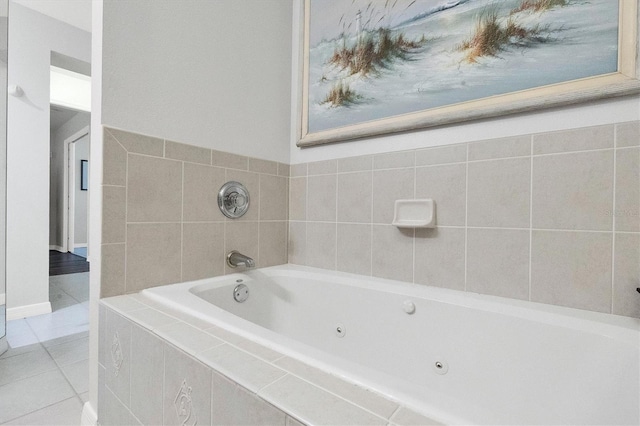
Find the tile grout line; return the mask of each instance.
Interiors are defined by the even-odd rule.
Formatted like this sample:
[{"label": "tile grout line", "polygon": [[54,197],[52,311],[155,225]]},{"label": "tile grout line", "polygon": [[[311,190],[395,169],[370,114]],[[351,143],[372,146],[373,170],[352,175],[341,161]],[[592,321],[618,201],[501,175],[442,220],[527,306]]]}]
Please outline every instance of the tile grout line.
[{"label": "tile grout line", "polygon": [[305,183],[306,188],[305,191],[305,219],[304,217],[305,225],[305,229],[304,242],[305,240],[304,249],[304,254],[303,265],[308,266],[308,250],[309,244],[308,237],[309,211],[308,213],[309,199],[309,183],[308,164],[305,164],[305,178],[306,176]]},{"label": "tile grout line", "polygon": [[[617,152],[614,148],[613,155],[613,168],[612,203],[612,220],[611,227],[612,231],[611,262],[611,284],[610,288],[611,292],[610,310],[609,313],[614,313],[615,277],[615,257],[616,235],[616,193],[617,171]],[[618,142],[617,134],[618,126],[614,126],[614,147],[617,148]]]},{"label": "tile grout line", "polygon": [[532,287],[532,265],[533,255],[532,250],[533,228],[533,185],[534,173],[533,140],[533,136],[531,136],[530,141],[530,178],[529,217],[529,257],[528,268],[528,298],[527,300],[531,301]]},{"label": "tile grout line", "polygon": [[[416,241],[417,229],[413,227],[412,232],[412,278],[411,282],[414,283],[416,282]],[[417,165],[416,167],[417,159],[417,152],[418,151],[414,150],[413,154],[413,164],[414,162],[413,171],[413,200],[417,199]]]},{"label": "tile grout line", "polygon": [[374,193],[374,184],[373,155],[371,158],[371,166],[372,168],[370,172],[371,178],[371,183],[370,188],[371,192],[370,213],[370,221],[369,226],[370,242],[369,247],[370,251],[370,255],[369,276],[373,276],[373,219],[374,211],[373,207]]},{"label": "tile grout line", "polygon": [[464,291],[467,292],[468,270],[468,229],[468,203],[469,181],[469,144],[466,144],[465,175],[465,221],[464,228],[465,232],[464,247]]},{"label": "tile grout line", "polygon": [[[181,215],[180,226],[181,230],[180,243],[180,273],[181,281],[184,281],[184,269],[183,265],[184,259],[184,237],[185,239],[184,230],[184,212],[185,208],[184,204],[185,184],[185,164],[186,163],[182,162],[181,173]],[[165,145],[166,147],[166,140]]]},{"label": "tile grout line", "polygon": [[124,248],[124,292],[127,293],[127,264],[128,252],[127,248],[128,234],[128,195],[129,189],[128,184],[129,152],[126,156],[125,171],[125,211]]},{"label": "tile grout line", "polygon": [[334,217],[335,235],[335,252],[333,270],[338,270],[338,201],[339,181],[337,171],[337,160],[336,163],[336,172],[333,174],[335,177],[336,188],[334,196],[335,200],[335,213]]}]

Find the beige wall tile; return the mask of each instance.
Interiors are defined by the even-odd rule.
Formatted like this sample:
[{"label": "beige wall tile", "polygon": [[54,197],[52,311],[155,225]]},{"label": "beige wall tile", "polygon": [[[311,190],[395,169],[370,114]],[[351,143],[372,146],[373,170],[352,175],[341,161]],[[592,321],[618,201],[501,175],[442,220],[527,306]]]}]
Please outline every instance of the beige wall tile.
[{"label": "beige wall tile", "polygon": [[614,145],[614,125],[605,125],[601,126],[590,127],[547,133],[537,134],[533,136],[533,154],[545,154],[563,152],[612,148]]},{"label": "beige wall tile", "polygon": [[634,121],[632,122],[621,123],[616,125],[616,147],[621,147],[640,146],[640,121]]},{"label": "beige wall tile", "polygon": [[333,175],[309,176],[307,186],[307,219],[311,221],[336,221],[336,193],[337,177],[334,173]]},{"label": "beige wall tile", "polygon": [[433,229],[417,229],[415,239],[415,263],[414,282],[417,283],[463,291],[465,286],[465,228],[435,228]]},{"label": "beige wall tile", "polygon": [[306,230],[307,222],[289,222],[288,247],[287,245],[288,253],[288,262],[293,264],[306,265]]},{"label": "beige wall tile", "polygon": [[398,168],[413,167],[415,164],[415,151],[411,151],[391,152],[390,153],[380,154],[374,156],[374,160],[373,166],[375,170],[384,169]]},{"label": "beige wall tile", "polygon": [[164,153],[164,140],[162,139],[152,137],[109,128],[105,129],[112,134],[115,139],[130,153],[135,153],[148,155],[162,157]]},{"label": "beige wall tile", "polygon": [[378,277],[410,282],[413,282],[413,272],[412,268],[413,262],[413,229],[400,229],[390,225],[373,225],[372,236],[372,275]]},{"label": "beige wall tile", "polygon": [[636,233],[615,233],[614,276],[612,313],[618,315],[622,315],[640,318],[640,295],[636,289],[640,287],[640,234]]},{"label": "beige wall tile", "polygon": [[457,144],[455,145],[429,148],[416,151],[416,166],[422,166],[442,164],[464,162],[467,160],[467,144]]},{"label": "beige wall tile", "polygon": [[249,171],[274,175],[278,175],[278,163],[276,162],[265,160],[253,158],[248,158],[249,164],[248,162]]},{"label": "beige wall tile", "polygon": [[322,161],[307,163],[307,172],[309,176],[313,175],[330,174],[335,174],[337,171],[337,160],[326,160]]},{"label": "beige wall tile", "polygon": [[529,214],[530,208],[531,167],[530,158],[496,160],[468,163],[468,226],[528,228],[530,224]]},{"label": "beige wall tile", "polygon": [[414,199],[414,179],[415,169],[411,168],[409,169],[402,169],[374,171],[373,176],[373,223],[382,224],[391,224],[394,214],[394,205],[396,200],[403,199]]},{"label": "beige wall tile", "polygon": [[372,232],[371,225],[347,224],[338,224],[337,235],[337,270],[345,272],[360,274],[368,276],[371,275],[371,244]]},{"label": "beige wall tile", "polygon": [[619,231],[627,231],[640,232],[640,148],[623,149],[616,150],[616,176],[615,199],[615,228]]},{"label": "beige wall tile", "polygon": [[127,261],[126,278],[126,292],[136,292],[145,288],[179,282],[181,278],[181,225],[177,223],[164,223],[162,224],[128,224],[127,228],[126,263]]},{"label": "beige wall tile", "polygon": [[604,230],[612,230],[612,217],[606,213],[611,211],[613,195],[613,150],[533,157],[533,227],[548,229]]},{"label": "beige wall tile", "polygon": [[295,164],[290,166],[290,177],[308,176],[307,175],[307,163],[303,163],[301,164]]},{"label": "beige wall tile", "polygon": [[225,257],[224,246],[224,223],[183,223],[183,229],[182,252],[182,281],[193,280],[217,276],[224,274]]},{"label": "beige wall tile", "polygon": [[188,163],[184,163],[184,187],[183,210],[183,220],[188,222],[199,221],[223,221],[225,217],[220,210],[218,206],[217,197],[219,191],[226,181],[225,170],[222,168]]},{"label": "beige wall tile", "polygon": [[337,208],[337,222],[345,222],[371,223],[372,199],[372,172],[359,172],[355,173],[338,174],[338,181]]},{"label": "beige wall tile", "polygon": [[518,136],[474,142],[469,144],[469,161],[514,157],[531,156],[531,136],[526,135],[524,136]]},{"label": "beige wall tile", "polygon": [[211,164],[215,166],[234,169],[243,170],[248,170],[248,157],[220,151],[212,150]]},{"label": "beige wall tile", "polygon": [[[245,215],[237,219],[227,219],[234,221],[255,221],[259,219],[260,209],[260,184],[259,179],[260,175],[256,173],[237,170],[226,170],[226,181],[236,181],[241,183],[246,187],[249,192],[250,200],[250,205]],[[216,192],[219,190],[219,187]]]},{"label": "beige wall tile", "polygon": [[126,187],[103,186],[103,194],[102,233],[102,244],[115,243],[125,243],[126,227]]},{"label": "beige wall tile", "polygon": [[260,235],[259,239],[260,267],[266,267],[285,264],[287,263],[287,221],[280,222],[260,222],[259,227],[259,231]]},{"label": "beige wall tile", "polygon": [[307,222],[307,228],[306,251],[306,265],[316,267],[334,270],[336,269],[336,223],[319,223]]},{"label": "beige wall tile", "polygon": [[[227,221],[225,224],[225,255],[231,251],[235,250],[254,259],[256,264],[260,264],[259,253],[259,226],[258,222],[237,222]],[[245,270],[245,267],[231,268],[225,265],[225,272],[228,273]]]},{"label": "beige wall tile", "polygon": [[127,159],[127,153],[124,147],[109,133],[105,130],[104,134],[103,145],[104,150],[103,155],[103,185],[117,185],[122,186],[126,185]]},{"label": "beige wall tile", "polygon": [[479,229],[467,229],[467,277],[466,290],[477,293],[528,300],[529,295],[529,230]]},{"label": "beige wall tile", "polygon": [[533,231],[532,244],[531,299],[532,301],[600,312],[610,312],[611,306],[612,233],[573,232]]},{"label": "beige wall tile", "polygon": [[165,157],[173,159],[209,165],[211,162],[211,150],[205,148],[169,141],[165,141]]},{"label": "beige wall tile", "polygon": [[289,209],[288,205],[289,193],[288,185],[290,180],[284,177],[274,176],[264,174],[260,174],[260,220],[287,220]]},{"label": "beige wall tile", "polygon": [[120,244],[107,244],[101,246],[101,273],[100,296],[102,298],[125,294],[125,243]]},{"label": "beige wall tile", "polygon": [[281,176],[285,177],[289,177],[291,173],[290,170],[290,165],[282,163],[278,163],[278,175]]},{"label": "beige wall tile", "polygon": [[306,220],[307,185],[307,177],[297,177],[295,178],[290,178],[289,185],[290,183],[289,206],[289,220]]},{"label": "beige wall tile", "polygon": [[369,155],[361,156],[338,159],[338,172],[351,172],[372,170],[373,164],[373,156]]},{"label": "beige wall tile", "polygon": [[465,226],[466,180],[466,166],[464,163],[439,166],[423,167],[416,168],[416,198],[430,198],[435,201],[436,209],[436,222],[438,225],[455,226]]},{"label": "beige wall tile", "polygon": [[129,159],[127,190],[127,222],[163,222],[180,221],[182,217],[182,163],[177,161],[130,154]]}]

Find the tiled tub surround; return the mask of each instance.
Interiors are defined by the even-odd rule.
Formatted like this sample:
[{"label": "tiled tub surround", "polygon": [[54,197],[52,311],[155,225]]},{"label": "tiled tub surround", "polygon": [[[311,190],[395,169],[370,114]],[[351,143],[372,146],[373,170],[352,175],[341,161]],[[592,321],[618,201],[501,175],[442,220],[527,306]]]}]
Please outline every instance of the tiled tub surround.
[{"label": "tiled tub surround", "polygon": [[[410,406],[442,422],[454,424],[634,424],[638,423],[638,336],[634,319],[424,286],[290,265],[145,290],[139,294],[102,300],[107,312],[101,352],[105,377],[104,394],[121,402],[99,411],[102,425],[114,423],[114,414],[132,415],[145,424],[175,424],[177,402],[189,401],[200,424],[283,424],[286,414],[308,424],[405,424]],[[239,279],[249,287],[250,298],[242,304],[230,298]],[[411,414],[413,424],[434,424]],[[416,309],[409,315],[404,308],[408,299]],[[374,391],[393,396],[396,402],[382,397]],[[347,334],[335,335],[337,323]]]},{"label": "tiled tub surround", "polygon": [[[220,275],[231,272],[225,261],[225,254],[231,250],[237,250],[253,258],[259,267],[287,263],[288,178],[289,165],[246,157],[112,129],[104,128],[102,259],[101,296],[105,297],[135,292],[148,287]],[[249,211],[241,219],[228,220],[218,209],[217,194],[222,185],[229,180],[239,181],[249,189],[251,199]]]},{"label": "tiled tub surround", "polygon": [[[634,289],[640,286],[640,121],[477,142],[410,151],[291,165],[288,262],[297,264],[454,289],[640,318],[640,296]],[[437,229],[399,229],[391,225],[395,199],[430,198],[435,199]]]},{"label": "tiled tub surround", "polygon": [[137,295],[124,295],[101,300],[100,308],[100,329],[98,415],[100,425],[230,425],[230,424],[299,426],[302,421],[309,424],[407,425],[439,424],[376,394],[203,321],[171,311]]}]

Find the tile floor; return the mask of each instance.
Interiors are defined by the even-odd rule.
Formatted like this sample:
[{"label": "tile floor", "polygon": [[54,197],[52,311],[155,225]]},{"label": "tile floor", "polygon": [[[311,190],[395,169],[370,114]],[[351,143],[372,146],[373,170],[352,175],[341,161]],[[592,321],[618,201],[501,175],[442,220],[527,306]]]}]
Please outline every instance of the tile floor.
[{"label": "tile floor", "polygon": [[50,298],[53,313],[7,322],[7,338],[10,349],[0,356],[0,425],[79,425],[83,404],[88,399],[89,317],[89,273],[50,276]]}]

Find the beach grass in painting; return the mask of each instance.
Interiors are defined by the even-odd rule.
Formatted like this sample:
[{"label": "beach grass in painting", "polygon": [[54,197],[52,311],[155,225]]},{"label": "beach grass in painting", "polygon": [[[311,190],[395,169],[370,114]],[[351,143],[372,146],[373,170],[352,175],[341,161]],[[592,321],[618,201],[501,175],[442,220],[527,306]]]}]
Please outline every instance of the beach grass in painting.
[{"label": "beach grass in painting", "polygon": [[310,0],[308,84],[308,130],[316,132],[537,87],[615,72],[617,68],[618,28],[618,5],[616,0]]}]

